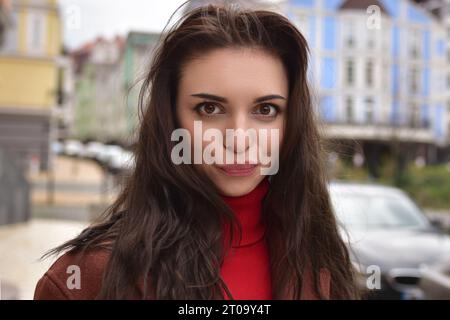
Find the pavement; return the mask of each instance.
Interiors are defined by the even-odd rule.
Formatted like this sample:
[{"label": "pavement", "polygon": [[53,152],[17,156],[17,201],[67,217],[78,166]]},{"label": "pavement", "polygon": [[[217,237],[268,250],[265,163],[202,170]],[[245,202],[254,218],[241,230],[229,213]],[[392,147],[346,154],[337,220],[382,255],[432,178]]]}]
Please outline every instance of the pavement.
[{"label": "pavement", "polygon": [[31,184],[31,199],[33,207],[48,207],[53,206],[74,207],[78,208],[83,207],[88,207],[100,203],[110,202],[116,197],[119,190],[114,184],[113,178],[109,175],[95,162],[91,160],[62,156],[56,156],[54,163],[53,172],[28,172],[27,176]]},{"label": "pavement", "polygon": [[39,260],[42,254],[79,234],[87,225],[87,222],[82,222],[65,220],[33,219],[30,222],[4,226],[0,226],[0,272],[1,294],[0,299],[32,299],[34,294],[35,287],[37,282],[53,263],[56,258],[50,258],[40,261]]},{"label": "pavement", "polygon": [[[52,172],[27,172],[27,177],[31,184],[31,192],[32,218],[29,222],[0,226],[0,299],[32,299],[37,281],[45,273],[56,258],[52,257],[42,261],[38,259],[47,251],[78,235],[85,227],[115,199],[119,190],[114,185],[113,179],[95,161],[64,156],[56,156]],[[50,182],[54,188],[48,188]]]}]

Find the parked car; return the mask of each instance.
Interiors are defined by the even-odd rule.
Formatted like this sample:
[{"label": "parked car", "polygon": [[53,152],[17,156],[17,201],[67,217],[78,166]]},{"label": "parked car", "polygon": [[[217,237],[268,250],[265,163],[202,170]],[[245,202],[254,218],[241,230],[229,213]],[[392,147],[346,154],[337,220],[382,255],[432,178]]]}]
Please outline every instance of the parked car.
[{"label": "parked car", "polygon": [[120,153],[116,153],[112,154],[112,155],[108,162],[108,166],[113,170],[130,170],[134,165],[134,157],[132,152],[124,150],[123,149]]},{"label": "parked car", "polygon": [[450,236],[445,234],[430,222],[418,206],[402,191],[396,188],[376,185],[339,182],[332,182],[330,186],[330,194],[334,209],[341,228],[343,238],[349,246],[352,260],[359,269],[361,285],[366,287],[370,267],[375,266],[380,272],[380,287],[368,291],[368,299],[426,299],[424,290],[419,286],[421,275],[421,266],[439,261],[450,254]]},{"label": "parked car", "polygon": [[64,144],[58,141],[53,141],[51,144],[51,150],[53,154],[58,155],[63,154],[65,149]]},{"label": "parked car", "polygon": [[82,157],[84,156],[84,145],[80,141],[74,140],[66,140],[64,144],[64,154],[69,155],[67,156]]},{"label": "parked car", "polygon": [[96,160],[102,155],[105,151],[106,146],[102,143],[94,141],[87,143],[85,147],[85,156],[88,158]]},{"label": "parked car", "polygon": [[450,259],[437,262],[431,265],[423,265],[421,269],[421,279],[419,283],[420,288],[424,292],[426,299],[439,299],[450,300]]},{"label": "parked car", "polygon": [[100,153],[97,158],[99,161],[105,165],[108,165],[109,161],[113,158],[117,156],[120,156],[123,151],[122,147],[115,145],[105,145],[103,149]]}]

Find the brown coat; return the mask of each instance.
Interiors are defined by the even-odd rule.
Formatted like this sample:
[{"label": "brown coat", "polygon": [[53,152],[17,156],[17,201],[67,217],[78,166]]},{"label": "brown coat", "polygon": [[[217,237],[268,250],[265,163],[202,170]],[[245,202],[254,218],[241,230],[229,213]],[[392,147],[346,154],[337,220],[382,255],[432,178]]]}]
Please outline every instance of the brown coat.
[{"label": "brown coat", "polygon": [[[56,260],[50,268],[37,283],[34,296],[34,300],[64,300],[68,299],[79,300],[94,300],[100,291],[102,280],[102,275],[109,258],[109,251],[105,249],[96,249],[87,251],[79,260],[80,256],[70,252],[64,254]],[[310,275],[308,272],[302,289],[302,299],[311,300],[315,300],[319,298],[313,293]],[[326,298],[330,298],[330,274],[326,269],[322,269],[320,281],[321,288]],[[68,283],[73,284],[71,276],[75,273],[69,267],[73,265],[78,266],[80,273],[80,288],[69,288]],[[143,285],[143,281],[137,285],[133,296],[137,299],[142,296]],[[152,300],[152,297],[147,298]]]}]

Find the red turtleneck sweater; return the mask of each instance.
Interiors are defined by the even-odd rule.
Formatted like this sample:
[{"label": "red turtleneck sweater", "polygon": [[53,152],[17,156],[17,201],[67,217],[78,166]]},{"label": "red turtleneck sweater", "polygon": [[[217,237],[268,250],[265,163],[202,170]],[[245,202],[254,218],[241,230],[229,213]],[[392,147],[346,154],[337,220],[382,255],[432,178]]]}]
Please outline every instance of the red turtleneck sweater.
[{"label": "red turtleneck sweater", "polygon": [[[269,188],[269,183],[266,177],[254,190],[245,195],[236,197],[221,196],[229,206],[242,226],[242,237],[240,243],[237,226],[235,229],[233,240],[233,245],[226,255],[220,271],[223,279],[231,293],[234,299],[253,299],[268,300],[272,299],[271,288],[271,282],[269,258],[264,226],[261,217],[262,201]],[[225,242],[229,241],[230,231],[229,225],[225,224]]]}]

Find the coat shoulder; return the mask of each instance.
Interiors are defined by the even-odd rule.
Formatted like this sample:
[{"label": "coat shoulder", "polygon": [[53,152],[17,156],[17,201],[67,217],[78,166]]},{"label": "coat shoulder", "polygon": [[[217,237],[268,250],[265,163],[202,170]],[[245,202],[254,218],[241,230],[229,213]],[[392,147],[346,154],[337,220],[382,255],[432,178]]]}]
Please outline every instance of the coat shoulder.
[{"label": "coat shoulder", "polygon": [[52,264],[48,270],[39,280],[36,286],[34,297],[35,300],[48,300],[71,299],[81,300],[88,299],[95,299],[98,295],[101,288],[103,273],[109,260],[110,251],[103,248],[96,248],[94,249],[89,249],[83,252],[77,250],[67,252],[62,255]]}]

